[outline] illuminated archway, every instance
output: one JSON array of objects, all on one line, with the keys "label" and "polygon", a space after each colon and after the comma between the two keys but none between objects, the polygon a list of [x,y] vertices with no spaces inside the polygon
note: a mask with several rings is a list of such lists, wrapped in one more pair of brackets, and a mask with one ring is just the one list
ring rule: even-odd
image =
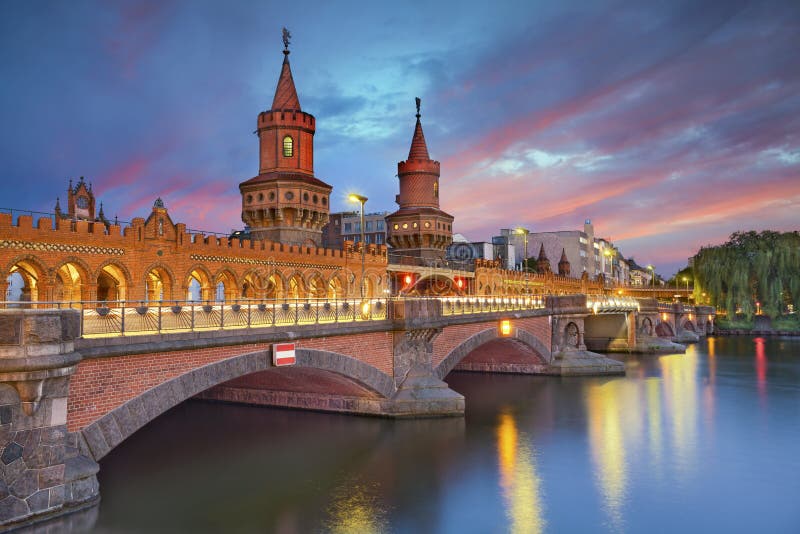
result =
[{"label": "illuminated archway", "polygon": [[223,270],[216,275],[215,280],[215,298],[219,301],[233,300],[237,298],[237,284],[235,276],[229,270]]},{"label": "illuminated archway", "polygon": [[241,288],[241,298],[253,299],[259,297],[264,288],[264,283],[258,273],[254,271],[250,271],[244,275]]},{"label": "illuminated archway", "polygon": [[302,277],[298,274],[294,274],[289,280],[287,295],[288,298],[293,299],[300,299],[305,298],[306,294],[306,290],[304,282]]},{"label": "illuminated archway", "polygon": [[332,300],[339,299],[344,297],[344,292],[343,285],[341,281],[337,276],[334,276],[329,280],[328,285],[327,298]]},{"label": "illuminated archway", "polygon": [[113,263],[109,263],[101,268],[98,272],[96,280],[97,286],[97,300],[105,302],[112,301],[119,301],[127,299],[127,289],[128,277],[122,267]]},{"label": "illuminated archway", "polygon": [[38,261],[32,258],[21,258],[13,263],[8,270],[10,277],[14,275],[17,284],[21,284],[18,291],[19,295],[18,300],[23,301],[36,301],[41,299],[40,291],[45,269]]},{"label": "illuminated archway", "polygon": [[206,269],[200,266],[197,266],[191,270],[186,279],[186,286],[187,292],[186,299],[190,301],[198,301],[211,300],[212,294],[211,279],[210,275]]},{"label": "illuminated archway", "polygon": [[312,298],[324,299],[327,295],[327,289],[325,281],[319,273],[314,273],[309,277],[308,286],[308,296]]},{"label": "illuminated archway", "polygon": [[168,300],[172,300],[172,277],[166,268],[162,266],[156,266],[149,270],[145,278],[145,298],[149,302]]},{"label": "illuminated archway", "polygon": [[63,264],[57,269],[54,280],[53,295],[53,300],[60,302],[78,302],[82,300],[89,300],[84,295],[87,276],[86,270],[75,262],[70,261]]},{"label": "illuminated archway", "polygon": [[283,278],[279,273],[275,272],[269,276],[266,283],[265,294],[265,299],[279,299],[284,297],[286,285]]}]

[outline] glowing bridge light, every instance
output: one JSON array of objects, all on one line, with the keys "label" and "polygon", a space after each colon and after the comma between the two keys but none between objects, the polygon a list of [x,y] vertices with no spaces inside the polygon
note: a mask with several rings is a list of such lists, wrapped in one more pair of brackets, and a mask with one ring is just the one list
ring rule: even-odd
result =
[{"label": "glowing bridge light", "polygon": [[503,336],[509,336],[511,333],[511,324],[510,320],[502,320],[500,324],[500,334]]}]

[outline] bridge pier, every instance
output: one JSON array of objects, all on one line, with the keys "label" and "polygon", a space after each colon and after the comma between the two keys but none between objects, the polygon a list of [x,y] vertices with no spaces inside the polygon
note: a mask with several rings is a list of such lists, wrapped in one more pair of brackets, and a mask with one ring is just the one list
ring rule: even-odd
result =
[{"label": "bridge pier", "polygon": [[397,391],[390,399],[387,416],[399,417],[463,416],[465,404],[463,396],[450,389],[448,385],[437,377],[433,367],[433,340],[441,334],[443,325],[441,303],[435,300],[407,300],[393,302],[393,313],[395,320],[404,326],[403,330],[394,332],[393,356],[394,360],[393,371]]},{"label": "bridge pier", "polygon": [[89,505],[98,500],[97,463],[78,453],[76,439],[67,432],[67,401],[70,377],[82,356],[74,350],[73,341],[80,333],[80,317],[76,310],[40,310],[13,309],[0,311],[0,528],[29,522]]}]

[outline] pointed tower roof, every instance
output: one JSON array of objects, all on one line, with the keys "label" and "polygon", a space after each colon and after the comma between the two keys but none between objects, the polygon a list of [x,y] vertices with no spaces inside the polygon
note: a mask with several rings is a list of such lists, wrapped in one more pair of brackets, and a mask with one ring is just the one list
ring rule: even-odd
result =
[{"label": "pointed tower roof", "polygon": [[562,248],[562,254],[560,260],[560,262],[568,262],[565,251],[565,248]]},{"label": "pointed tower roof", "polygon": [[540,249],[539,254],[537,259],[540,261],[545,260],[545,261],[549,261],[546,255],[543,244],[543,242],[540,247]]},{"label": "pointed tower roof", "polygon": [[288,58],[290,52],[288,48],[290,36],[289,32],[284,27],[283,39],[285,48],[283,52],[284,56],[281,72],[276,89],[271,110],[278,110],[283,109],[290,110],[301,110],[299,100],[293,79]]},{"label": "pointed tower roof", "polygon": [[417,111],[416,118],[416,125],[409,153],[408,160],[419,159],[429,160],[430,159],[420,119],[421,118],[420,109],[421,99],[417,97],[416,100]]}]

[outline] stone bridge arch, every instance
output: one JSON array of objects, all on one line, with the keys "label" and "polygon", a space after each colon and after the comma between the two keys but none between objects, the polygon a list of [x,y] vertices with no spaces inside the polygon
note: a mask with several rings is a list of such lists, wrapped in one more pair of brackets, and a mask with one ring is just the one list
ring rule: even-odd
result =
[{"label": "stone bridge arch", "polygon": [[[207,390],[235,379],[261,372],[267,372],[278,369],[291,371],[292,367],[272,367],[269,351],[256,351],[232,357],[197,368],[160,384],[129,400],[78,431],[83,439],[82,452],[98,461],[142,427],[169,409]],[[374,394],[379,399],[389,399],[397,390],[392,377],[361,361],[343,354],[321,350],[297,348],[295,368],[315,370],[335,374]]]},{"label": "stone bridge arch", "polygon": [[683,318],[681,321],[681,329],[696,333],[698,329],[696,327],[693,321],[688,318]]},{"label": "stone bridge arch", "polygon": [[671,323],[663,321],[659,321],[656,325],[655,330],[657,336],[660,337],[671,338],[675,336],[675,333],[673,329]]},{"label": "stone bridge arch", "polygon": [[535,353],[538,357],[537,361],[530,362],[531,364],[546,365],[550,363],[552,359],[551,351],[544,343],[531,333],[521,328],[513,328],[510,336],[500,336],[498,329],[496,327],[486,329],[471,336],[449,352],[434,370],[434,375],[441,380],[448,374],[465,358],[479,348],[495,341],[518,341]]}]

